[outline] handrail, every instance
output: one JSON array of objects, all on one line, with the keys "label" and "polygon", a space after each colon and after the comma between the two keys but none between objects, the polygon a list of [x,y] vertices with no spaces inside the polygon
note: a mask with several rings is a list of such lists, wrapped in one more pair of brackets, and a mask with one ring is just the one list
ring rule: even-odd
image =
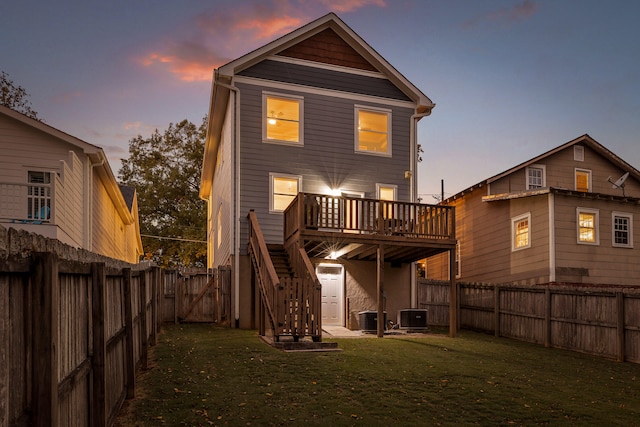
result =
[{"label": "handrail", "polygon": [[259,286],[272,328],[276,332],[277,322],[273,311],[277,304],[276,298],[278,289],[280,286],[280,282],[270,256],[260,227],[255,213],[253,210],[248,213],[249,225],[249,234],[248,249],[252,259],[255,264]]}]

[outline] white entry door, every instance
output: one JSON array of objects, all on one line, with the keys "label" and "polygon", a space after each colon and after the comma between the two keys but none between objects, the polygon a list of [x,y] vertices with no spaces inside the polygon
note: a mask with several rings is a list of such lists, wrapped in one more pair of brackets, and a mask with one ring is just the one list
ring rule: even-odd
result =
[{"label": "white entry door", "polygon": [[344,275],[343,266],[336,264],[321,264],[316,267],[316,274],[322,286],[322,325],[335,325],[344,326],[343,316],[344,308],[343,304],[344,298]]}]

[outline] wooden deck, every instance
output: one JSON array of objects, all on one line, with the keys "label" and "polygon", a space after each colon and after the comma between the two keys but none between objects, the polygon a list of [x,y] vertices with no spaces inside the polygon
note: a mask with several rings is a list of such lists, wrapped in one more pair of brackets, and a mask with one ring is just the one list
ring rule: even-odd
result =
[{"label": "wooden deck", "polygon": [[310,257],[338,259],[376,260],[378,248],[384,247],[386,261],[397,263],[413,262],[432,255],[454,249],[456,245],[454,211],[454,207],[371,199],[342,197],[305,193],[299,193],[286,210],[284,216],[284,237],[285,247],[291,246],[295,242],[307,252]]}]

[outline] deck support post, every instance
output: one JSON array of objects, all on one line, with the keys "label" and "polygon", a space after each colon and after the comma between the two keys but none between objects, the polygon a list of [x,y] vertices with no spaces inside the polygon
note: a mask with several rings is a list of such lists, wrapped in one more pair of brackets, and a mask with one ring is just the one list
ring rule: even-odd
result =
[{"label": "deck support post", "polygon": [[379,244],[377,251],[377,337],[382,338],[384,335],[384,288],[384,246]]}]

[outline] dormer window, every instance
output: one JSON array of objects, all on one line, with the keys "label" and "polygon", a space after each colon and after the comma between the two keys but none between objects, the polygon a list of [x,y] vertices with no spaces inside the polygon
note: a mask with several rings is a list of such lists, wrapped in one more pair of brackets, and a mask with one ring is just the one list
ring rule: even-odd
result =
[{"label": "dormer window", "polygon": [[532,190],[546,187],[546,171],[544,165],[532,165],[526,168],[526,180],[527,178],[526,187],[528,190]]}]

